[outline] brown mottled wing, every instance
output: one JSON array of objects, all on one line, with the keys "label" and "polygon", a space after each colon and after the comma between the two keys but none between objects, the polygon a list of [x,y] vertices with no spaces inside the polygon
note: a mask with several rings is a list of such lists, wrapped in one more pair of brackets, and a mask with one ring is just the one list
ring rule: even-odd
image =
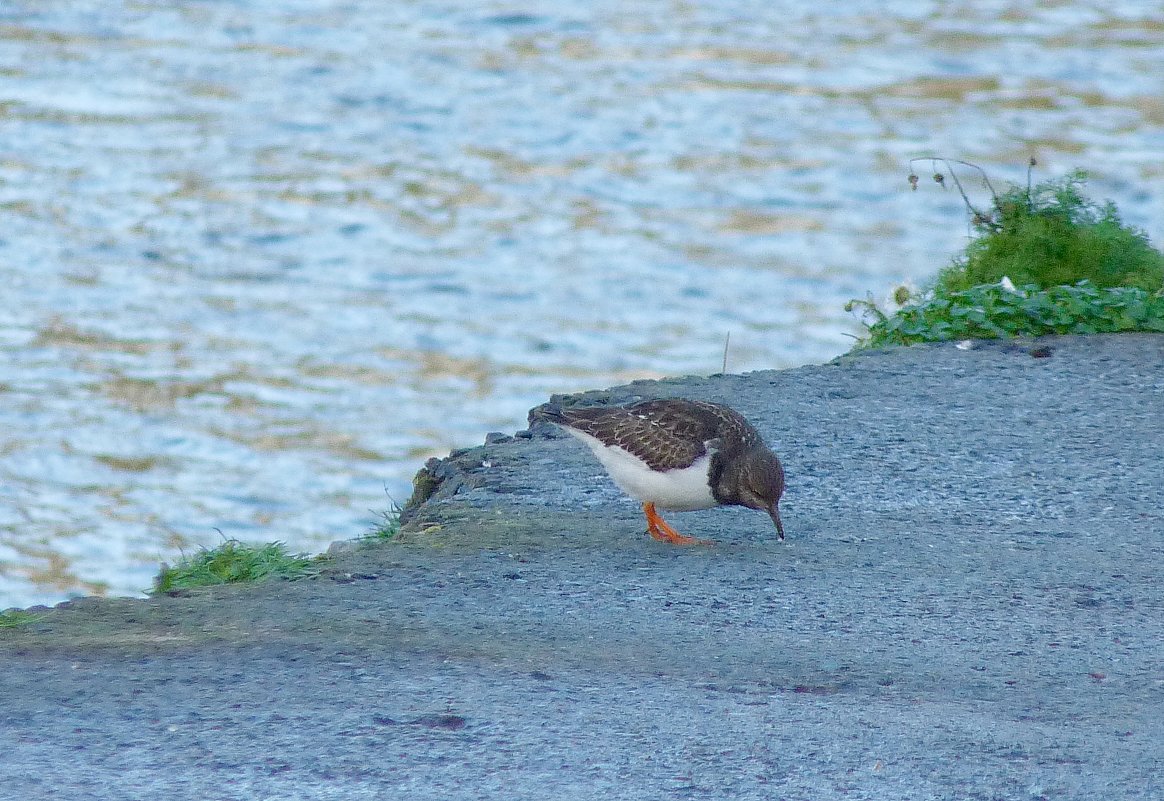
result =
[{"label": "brown mottled wing", "polygon": [[678,399],[647,400],[627,407],[604,407],[563,409],[561,419],[571,427],[595,437],[607,444],[621,447],[643,460],[653,469],[666,470],[687,467],[707,452],[706,442],[718,440],[720,449],[732,450],[760,439],[754,428],[740,415],[727,407],[707,402]]}]

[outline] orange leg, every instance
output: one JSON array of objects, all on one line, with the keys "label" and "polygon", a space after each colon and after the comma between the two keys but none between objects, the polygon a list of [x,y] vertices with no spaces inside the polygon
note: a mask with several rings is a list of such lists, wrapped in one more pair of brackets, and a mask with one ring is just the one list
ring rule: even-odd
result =
[{"label": "orange leg", "polygon": [[699,539],[683,535],[678,532],[667,523],[662,518],[657,512],[653,503],[644,503],[643,508],[647,520],[649,536],[659,541],[668,542],[675,545],[713,545],[712,541]]}]

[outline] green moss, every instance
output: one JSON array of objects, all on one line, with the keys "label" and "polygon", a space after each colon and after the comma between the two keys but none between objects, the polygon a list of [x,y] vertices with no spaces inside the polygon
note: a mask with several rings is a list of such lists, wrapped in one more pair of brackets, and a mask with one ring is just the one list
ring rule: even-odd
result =
[{"label": "green moss", "polygon": [[319,559],[300,554],[289,554],[284,544],[277,542],[253,546],[231,539],[212,549],[203,549],[191,556],[185,556],[174,566],[164,565],[155,580],[151,593],[155,594],[196,587],[233,583],[262,581],[273,577],[289,579],[301,578],[316,573],[315,566]]}]

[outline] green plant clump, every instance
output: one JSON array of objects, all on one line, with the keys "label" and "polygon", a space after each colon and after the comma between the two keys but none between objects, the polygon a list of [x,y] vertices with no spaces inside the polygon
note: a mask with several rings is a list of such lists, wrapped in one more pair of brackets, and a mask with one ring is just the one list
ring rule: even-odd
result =
[{"label": "green plant clump", "polygon": [[1113,202],[1098,206],[1082,194],[1087,175],[1078,169],[1059,181],[1047,181],[1032,188],[1015,186],[993,200],[992,212],[984,214],[972,210],[972,225],[978,236],[968,244],[964,254],[941,272],[934,289],[939,295],[962,291],[978,285],[997,283],[1006,276],[1016,285],[1034,284],[1041,289],[1087,281],[1097,287],[1133,286],[1151,292],[1164,288],[1164,254],[1150,246],[1146,233],[1124,225]]},{"label": "green plant clump", "polygon": [[[974,208],[949,160],[931,159],[945,165],[969,212],[977,235],[925,293],[895,292],[896,312],[885,312],[872,300],[850,300],[845,310],[860,309],[868,332],[856,348],[958,339],[1145,331],[1164,332],[1164,254],[1151,247],[1144,233],[1123,225],[1112,202],[1099,207],[1081,194],[1086,175],[1078,170],[1063,179],[1030,186],[1014,186],[999,196],[979,167],[963,162],[955,162],[979,172],[994,201],[988,212]],[[938,171],[934,181],[946,187],[946,176]],[[918,177],[911,173],[910,182],[916,189]]]},{"label": "green plant clump", "polygon": [[876,346],[978,338],[1002,338],[1056,334],[1082,334],[1148,331],[1164,332],[1164,292],[1150,293],[1135,287],[1098,288],[1086,280],[1071,286],[1056,286],[1043,290],[1033,283],[1013,290],[1000,284],[981,285],[945,296],[935,294],[916,303],[906,305],[891,315],[886,314],[870,301],[852,301],[846,308],[861,307],[875,320],[868,327],[868,335],[863,345]]},{"label": "green plant clump", "polygon": [[316,559],[302,554],[290,554],[283,543],[277,542],[254,546],[231,539],[212,549],[203,549],[191,556],[183,556],[175,566],[164,565],[155,580],[152,595],[196,587],[233,583],[262,581],[274,577],[289,579],[301,578],[313,573]]}]

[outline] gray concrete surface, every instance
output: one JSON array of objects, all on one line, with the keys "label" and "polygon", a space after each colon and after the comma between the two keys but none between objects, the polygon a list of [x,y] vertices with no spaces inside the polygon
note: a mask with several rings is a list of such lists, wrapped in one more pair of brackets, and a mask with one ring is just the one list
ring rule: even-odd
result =
[{"label": "gray concrete surface", "polygon": [[342,552],[315,580],[199,591],[155,600],[77,601],[22,629],[0,631],[0,797],[15,799],[347,799],[384,798],[483,799],[1160,799],[1164,787],[1164,335],[1040,339],[1051,355],[1034,358],[1030,343],[980,343],[969,351],[946,345],[873,352],[791,371],[638,383],[590,399],[679,395],[728,402],[753,420],[783,459],[790,482],[782,509],[789,540],[779,544],[767,516],[739,508],[668,516],[683,533],[716,538],[714,548],[676,548],[648,539],[637,506],[619,495],[581,444],[541,429],[459,453],[427,470],[429,499],[412,510],[401,542]]}]

